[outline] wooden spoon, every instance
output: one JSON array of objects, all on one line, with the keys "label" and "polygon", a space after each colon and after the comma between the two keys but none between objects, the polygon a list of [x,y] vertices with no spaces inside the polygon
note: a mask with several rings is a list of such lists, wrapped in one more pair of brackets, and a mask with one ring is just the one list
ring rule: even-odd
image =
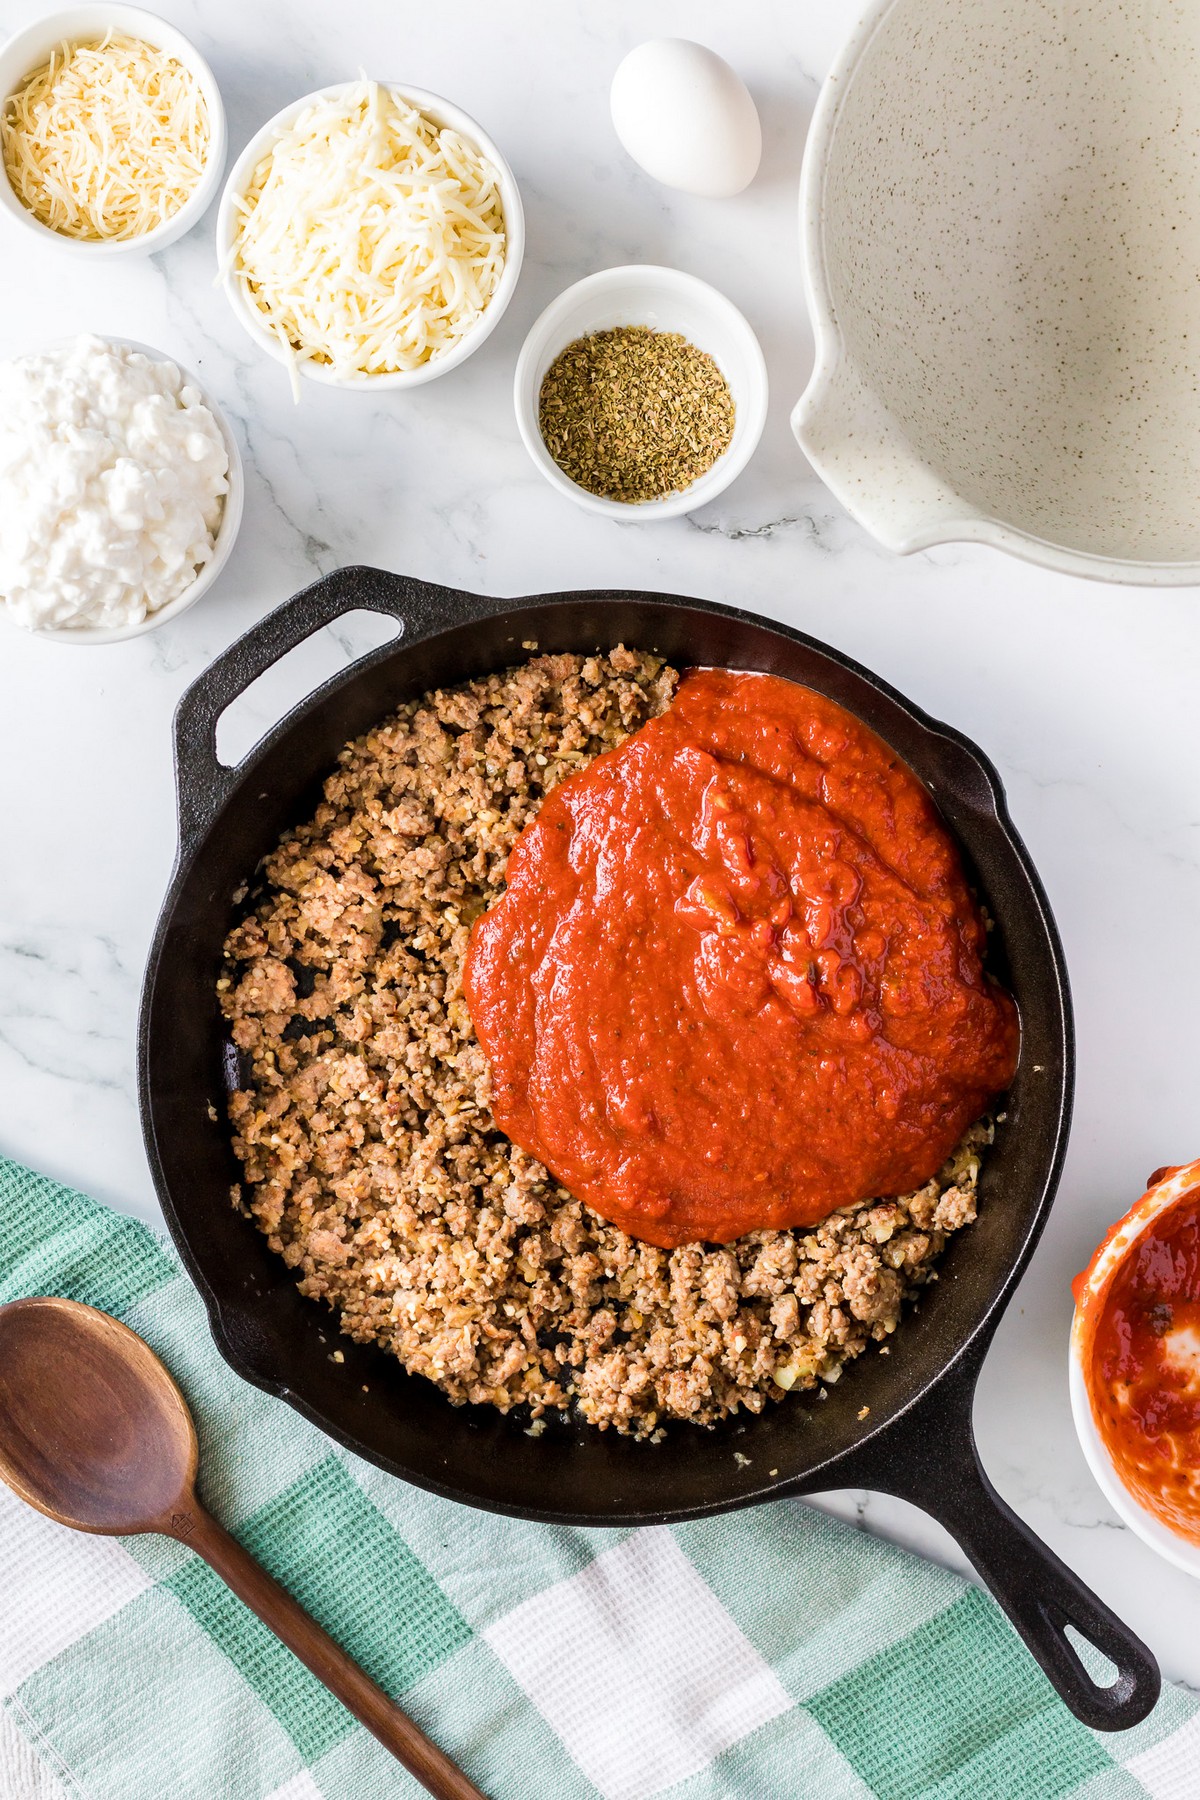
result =
[{"label": "wooden spoon", "polygon": [[156,1532],[176,1539],[201,1555],[231,1589],[438,1800],[485,1800],[463,1773],[200,1505],[194,1492],[199,1446],[185,1398],[146,1342],[109,1315],[71,1300],[36,1297],[0,1306],[0,1476],[25,1501],[62,1524],[85,1532],[122,1535]]}]

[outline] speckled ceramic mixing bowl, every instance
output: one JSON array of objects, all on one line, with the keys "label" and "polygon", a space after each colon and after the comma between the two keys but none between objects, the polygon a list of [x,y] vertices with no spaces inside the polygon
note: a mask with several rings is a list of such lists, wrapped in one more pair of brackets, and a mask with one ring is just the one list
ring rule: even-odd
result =
[{"label": "speckled ceramic mixing bowl", "polygon": [[1124,582],[1200,583],[1200,9],[1169,0],[1097,0],[1068,8],[1019,0],[879,0],[834,66],[815,113],[801,191],[807,279],[817,344],[816,370],[793,419],[802,448],[839,499],[885,546],[904,553],[947,540],[983,541],[1059,570]]}]

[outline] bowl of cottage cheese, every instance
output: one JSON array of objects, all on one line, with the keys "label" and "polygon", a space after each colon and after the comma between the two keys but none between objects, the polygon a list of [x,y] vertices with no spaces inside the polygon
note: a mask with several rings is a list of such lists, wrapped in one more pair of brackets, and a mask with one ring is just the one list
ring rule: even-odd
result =
[{"label": "bowl of cottage cheese", "polygon": [[232,550],[241,519],[244,483],[238,446],[222,413],[193,377],[155,349],[126,340],[83,335],[0,364],[0,616],[40,636],[81,644],[121,641],[159,626],[192,604],[212,585]]}]

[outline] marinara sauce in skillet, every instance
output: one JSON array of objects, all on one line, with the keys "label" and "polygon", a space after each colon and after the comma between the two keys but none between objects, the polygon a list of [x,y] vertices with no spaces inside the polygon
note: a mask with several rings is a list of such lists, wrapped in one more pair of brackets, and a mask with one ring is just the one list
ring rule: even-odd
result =
[{"label": "marinara sauce in skillet", "polygon": [[1020,1034],[1014,1002],[983,969],[986,930],[954,843],[924,785],[881,739],[833,701],[792,682],[758,673],[691,671],[669,709],[550,794],[509,855],[506,892],[473,927],[464,980],[471,1017],[492,1069],[492,1110],[501,1128],[606,1220],[655,1245],[730,1241],[754,1230],[808,1225],[847,1204],[909,1192],[930,1178],[1015,1072]]}]

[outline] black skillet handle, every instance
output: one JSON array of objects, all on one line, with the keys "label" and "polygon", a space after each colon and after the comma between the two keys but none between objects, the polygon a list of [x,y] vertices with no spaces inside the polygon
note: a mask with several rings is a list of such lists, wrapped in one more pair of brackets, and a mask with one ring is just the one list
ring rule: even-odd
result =
[{"label": "black skillet handle", "polygon": [[[1027,1527],[995,1490],[979,1462],[972,1421],[972,1403],[982,1352],[962,1359],[932,1391],[874,1443],[851,1455],[845,1472],[839,1468],[839,1484],[877,1489],[905,1498],[943,1523],[957,1541],[1064,1702],[1085,1725],[1097,1730],[1129,1729],[1146,1717],[1157,1703],[1162,1683],[1157,1663],[1143,1642]],[[1065,1631],[1068,1625],[1095,1646],[1117,1670],[1111,1685],[1103,1686],[1091,1676]]]},{"label": "black skillet handle", "polygon": [[[220,764],[216,750],[216,728],[220,717],[233,700],[285,654],[346,613],[361,609],[381,612],[402,621],[405,642],[417,641],[448,625],[494,609],[496,603],[369,567],[350,567],[320,579],[262,618],[210,664],[184,693],[173,722],[181,856],[185,857],[225,800],[239,773]],[[395,645],[389,644],[357,661],[355,669],[391,653]]]}]

